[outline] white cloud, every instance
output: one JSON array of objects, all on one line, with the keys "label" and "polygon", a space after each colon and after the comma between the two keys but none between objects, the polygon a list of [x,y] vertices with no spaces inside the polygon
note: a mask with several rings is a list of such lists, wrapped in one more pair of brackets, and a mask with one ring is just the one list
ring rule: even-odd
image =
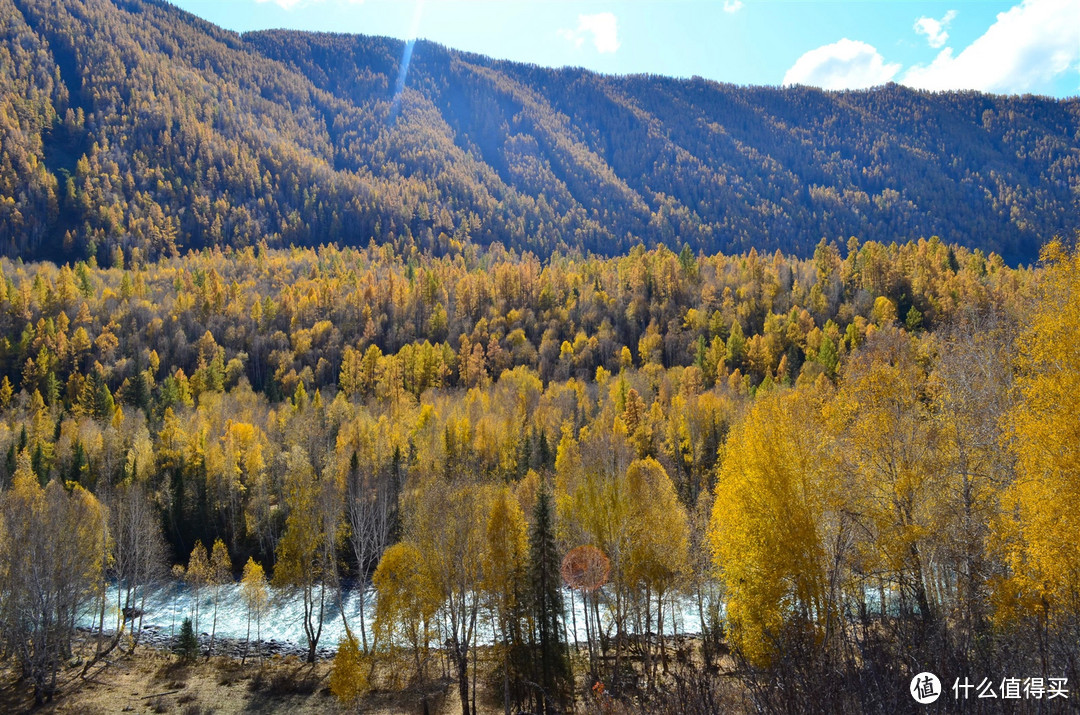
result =
[{"label": "white cloud", "polygon": [[724,0],[723,7],[723,11],[730,14],[736,13],[743,8],[743,0]]},{"label": "white cloud", "polygon": [[1077,71],[1080,58],[1080,3],[1075,0],[1026,0],[1006,11],[998,14],[995,22],[986,32],[958,54],[946,47],[928,66],[915,65],[904,74],[903,83],[914,87],[935,90],[964,89],[1009,93],[1032,91],[1066,72]]},{"label": "white cloud", "polygon": [[931,48],[941,48],[948,39],[948,35],[947,28],[957,14],[955,10],[949,10],[940,20],[928,17],[919,17],[914,24],[914,28],[917,33],[925,35]]},{"label": "white cloud", "polygon": [[286,10],[290,10],[300,4],[304,0],[256,0],[257,3],[262,4],[268,2],[272,2]]},{"label": "white cloud", "polygon": [[[261,4],[271,2],[286,10],[291,10],[295,7],[324,2],[327,0],[255,0],[256,3]],[[362,4],[365,0],[337,0],[338,4]]]},{"label": "white cloud", "polygon": [[802,55],[786,73],[782,83],[786,85],[800,84],[816,86],[826,89],[859,89],[883,84],[891,80],[902,67],[899,63],[887,63],[874,47],[864,42],[843,38],[837,42],[811,50]]},{"label": "white cloud", "polygon": [[590,39],[599,53],[613,53],[617,51],[620,45],[617,36],[617,20],[614,14],[609,11],[595,14],[579,14],[578,19],[578,26],[575,30],[565,29],[558,30],[558,35],[580,49],[586,40]]}]

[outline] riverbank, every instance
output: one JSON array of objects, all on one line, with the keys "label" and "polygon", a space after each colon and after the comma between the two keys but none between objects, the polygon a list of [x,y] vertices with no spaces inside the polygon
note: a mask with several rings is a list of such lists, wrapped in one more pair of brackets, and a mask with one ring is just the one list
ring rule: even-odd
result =
[{"label": "riverbank", "polygon": [[265,653],[262,660],[250,656],[244,664],[234,654],[244,645],[231,639],[215,639],[215,657],[202,657],[192,664],[183,664],[166,648],[157,646],[160,637],[149,637],[130,651],[115,650],[82,673],[95,651],[96,637],[84,634],[76,648],[77,655],[60,670],[58,696],[51,702],[35,708],[32,690],[7,663],[0,670],[0,713],[66,713],[85,715],[113,715],[118,713],[199,715],[253,713],[287,713],[291,715],[309,715],[360,712],[384,714],[453,712],[447,699],[450,689],[448,680],[433,680],[404,690],[373,692],[365,696],[356,709],[343,707],[328,689],[331,660],[325,656],[314,664],[307,664],[294,653]]},{"label": "riverbank", "polygon": [[[203,632],[198,635],[200,652],[203,656],[226,657],[238,660],[258,660],[260,656],[264,659],[277,657],[306,659],[307,649],[305,644],[279,640],[272,638],[258,641],[253,637],[249,640],[215,634],[211,651],[211,637],[209,632]],[[136,638],[139,645],[161,651],[172,652],[177,636],[168,629],[152,624],[143,627]],[[317,661],[331,661],[336,653],[338,643],[325,638],[320,640],[320,645],[316,651]],[[80,632],[84,638],[97,637],[92,629],[80,628]],[[114,634],[107,630],[104,637],[111,638]]]},{"label": "riverbank", "polygon": [[[320,649],[316,664],[305,663],[298,646],[288,643],[265,643],[261,660],[252,644],[244,661],[244,641],[230,638],[215,638],[214,656],[207,655],[209,637],[200,638],[201,657],[185,665],[171,651],[171,636],[145,628],[138,645],[132,648],[126,635],[123,646],[94,662],[96,649],[109,646],[109,639],[98,640],[95,634],[80,632],[75,657],[60,669],[57,698],[35,709],[32,688],[18,678],[9,661],[0,666],[0,713],[77,713],[81,715],[101,715],[119,713],[197,715],[247,713],[281,713],[291,715],[350,713],[456,715],[462,711],[451,667],[435,652],[428,664],[428,678],[420,685],[403,682],[393,663],[379,666],[372,681],[378,686],[350,707],[343,706],[328,690],[333,653],[330,647]],[[648,697],[634,685],[628,685],[628,700],[618,703],[607,699],[603,704],[594,700],[583,651],[573,652],[576,700],[572,712],[593,712],[596,707],[612,712],[675,713],[685,711],[685,703]],[[691,682],[714,689],[721,680],[697,681],[700,672],[690,673],[683,668],[697,659],[698,638],[681,635],[668,641],[672,676],[684,686]],[[477,714],[504,712],[499,682],[493,687],[488,675],[495,665],[490,648],[482,646],[477,651],[479,671],[476,695]],[[729,712],[748,712],[743,688],[726,676],[721,690],[706,693]],[[641,654],[625,653],[624,668],[641,671]],[[734,664],[723,656],[720,670],[730,672]]]}]

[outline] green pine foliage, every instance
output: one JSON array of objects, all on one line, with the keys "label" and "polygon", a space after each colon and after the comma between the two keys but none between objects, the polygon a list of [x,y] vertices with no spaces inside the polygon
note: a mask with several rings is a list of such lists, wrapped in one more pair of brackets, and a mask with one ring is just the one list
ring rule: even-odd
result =
[{"label": "green pine foliage", "polygon": [[185,618],[181,625],[180,630],[173,648],[173,652],[184,662],[194,662],[199,657],[199,644],[190,618]]},{"label": "green pine foliage", "polygon": [[572,681],[568,649],[565,639],[564,621],[565,613],[560,572],[560,560],[555,540],[554,513],[551,495],[546,486],[542,486],[537,498],[530,538],[529,580],[532,586],[530,597],[535,643],[533,659],[533,672],[536,683],[542,687],[537,696],[536,712],[551,713],[563,712]]}]

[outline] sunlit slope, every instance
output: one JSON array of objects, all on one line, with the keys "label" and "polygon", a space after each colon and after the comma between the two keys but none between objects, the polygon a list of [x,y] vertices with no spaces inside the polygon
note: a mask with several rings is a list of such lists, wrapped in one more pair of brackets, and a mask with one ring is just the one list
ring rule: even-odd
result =
[{"label": "sunlit slope", "polygon": [[576,248],[612,255],[639,242],[715,250],[777,249],[808,255],[821,238],[893,241],[932,235],[1001,254],[1011,262],[1032,260],[1040,243],[1080,226],[1080,101],[967,93],[925,94],[894,86],[863,92],[829,93],[807,88],[751,88],[650,76],[608,77],[577,69],[550,69],[505,62],[418,42],[403,73],[404,43],[386,38],[283,32],[235,35],[160,2],[89,0],[0,0],[0,84],[5,111],[0,113],[0,249],[11,255],[112,260],[116,247],[150,256],[206,245],[293,244],[392,242],[400,249],[454,251],[472,240],[546,253]]}]

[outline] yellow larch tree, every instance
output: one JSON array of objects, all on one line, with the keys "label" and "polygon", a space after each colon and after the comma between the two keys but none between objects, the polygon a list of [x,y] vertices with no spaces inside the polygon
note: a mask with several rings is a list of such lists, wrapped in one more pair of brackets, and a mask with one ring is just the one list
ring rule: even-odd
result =
[{"label": "yellow larch tree", "polygon": [[233,582],[232,563],[227,548],[221,539],[216,539],[212,547],[209,568],[209,585],[211,589],[213,601],[213,616],[209,651],[212,655],[215,639],[217,618],[221,594],[224,587]]},{"label": "yellow larch tree", "polygon": [[1012,576],[998,585],[999,616],[1032,615],[1049,625],[1080,612],[1080,521],[1075,518],[1075,507],[1080,494],[1080,347],[1080,251],[1067,249],[1057,240],[1043,248],[1042,259],[1045,267],[1029,325],[1017,339],[1017,403],[1006,419],[1012,450],[1017,460],[1018,478],[1005,497],[1006,517],[1000,528]]},{"label": "yellow larch tree", "polygon": [[202,589],[209,584],[212,577],[210,562],[207,551],[201,540],[197,540],[194,544],[184,576],[185,580],[192,592],[192,605],[194,617],[194,627],[197,635],[199,631],[199,620],[201,604]]},{"label": "yellow larch tree", "polygon": [[432,633],[433,619],[442,602],[441,596],[419,550],[409,542],[399,542],[385,550],[373,576],[373,583],[377,594],[375,620],[373,629],[377,648],[385,648],[392,656],[402,642],[412,650],[416,677],[422,678]]},{"label": "yellow larch tree", "polygon": [[276,587],[296,589],[301,594],[303,607],[302,622],[308,646],[307,662],[315,662],[318,642],[322,634],[330,592],[339,586],[336,553],[340,535],[342,503],[338,480],[328,473],[317,478],[304,448],[295,447],[287,453],[286,502],[288,509],[284,533],[277,547],[273,582]]},{"label": "yellow larch tree", "polygon": [[726,618],[731,642],[750,663],[760,666],[772,665],[790,646],[824,643],[833,635],[839,598],[836,565],[841,562],[845,526],[841,518],[843,491],[831,476],[817,399],[806,391],[776,390],[760,396],[741,423],[734,427],[725,445],[707,537],[726,599]]},{"label": "yellow larch tree", "polygon": [[251,622],[254,616],[256,624],[256,641],[258,654],[261,660],[261,616],[269,601],[269,588],[264,568],[250,556],[242,572],[241,590],[247,609],[247,631],[244,654],[241,661],[242,665],[246,658],[248,645],[250,641]]},{"label": "yellow larch tree", "polygon": [[656,628],[659,638],[662,661],[666,669],[667,659],[664,635],[665,596],[689,573],[688,553],[689,527],[686,510],[679,500],[672,482],[664,468],[652,457],[633,461],[625,474],[625,488],[629,505],[629,547],[624,566],[627,585],[635,592],[641,592],[644,598],[644,623],[646,670],[650,683],[655,679],[655,666],[652,660],[652,598],[656,603]]},{"label": "yellow larch tree", "polygon": [[522,621],[528,553],[528,537],[525,516],[517,500],[508,487],[502,487],[493,497],[487,524],[483,558],[483,579],[482,586],[492,618],[494,631],[501,640],[504,707],[506,712],[510,712],[510,657],[512,647],[525,641]]},{"label": "yellow larch tree", "polygon": [[884,326],[869,337],[863,348],[845,363],[840,387],[830,409],[831,423],[841,441],[842,470],[854,477],[852,510],[863,533],[859,543],[860,569],[868,587],[877,587],[882,615],[894,610],[902,614],[916,614],[923,627],[929,626],[938,615],[940,604],[934,599],[932,585],[933,570],[932,555],[937,530],[942,529],[944,492],[941,484],[947,467],[941,425],[931,400],[925,367],[913,338],[893,326]]}]

